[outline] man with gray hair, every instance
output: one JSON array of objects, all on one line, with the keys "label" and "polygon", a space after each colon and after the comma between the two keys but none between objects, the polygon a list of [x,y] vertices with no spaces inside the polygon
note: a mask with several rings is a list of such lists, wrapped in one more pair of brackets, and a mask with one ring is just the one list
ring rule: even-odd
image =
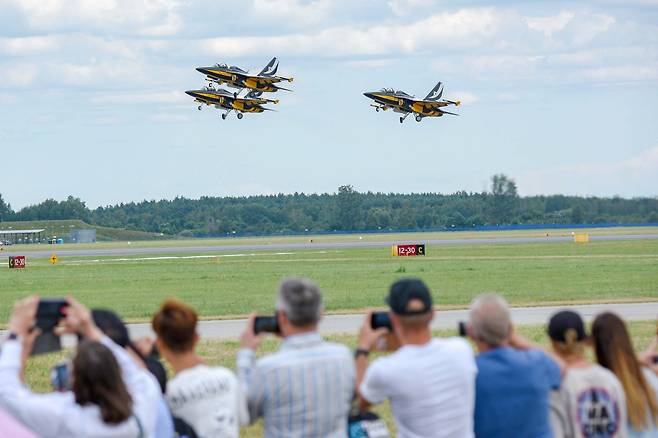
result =
[{"label": "man with gray hair", "polygon": [[508,304],[501,296],[490,293],[478,296],[471,305],[469,322],[467,330],[477,347],[479,354],[476,358],[478,373],[476,379],[476,393],[474,423],[476,437],[526,437],[549,438],[553,436],[549,421],[549,399],[551,390],[559,388],[561,380],[561,364],[515,332],[512,326]]},{"label": "man with gray hair", "polygon": [[347,420],[353,396],[355,373],[353,358],[348,348],[342,345],[323,341],[317,329],[322,313],[322,301],[319,286],[307,279],[289,278],[281,283],[276,301],[276,317],[278,325],[278,335],[284,339],[277,352],[256,360],[254,352],[262,342],[263,334],[256,334],[254,328],[255,314],[250,317],[247,328],[241,338],[241,348],[237,356],[238,375],[248,392],[248,402],[252,423],[260,416],[264,416],[264,437],[345,437],[347,433]]}]

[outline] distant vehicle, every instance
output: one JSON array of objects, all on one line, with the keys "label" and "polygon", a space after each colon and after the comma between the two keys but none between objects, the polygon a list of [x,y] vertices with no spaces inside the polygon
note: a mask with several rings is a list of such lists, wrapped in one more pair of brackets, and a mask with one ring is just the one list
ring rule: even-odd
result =
[{"label": "distant vehicle", "polygon": [[220,115],[224,121],[231,111],[236,111],[238,119],[242,119],[244,113],[261,113],[265,111],[272,111],[271,109],[261,106],[268,103],[278,104],[278,100],[267,99],[260,97],[262,93],[257,91],[251,91],[243,97],[237,97],[236,94],[223,89],[216,89],[210,86],[197,90],[188,90],[185,93],[193,97],[199,103],[198,110],[202,110],[202,105],[212,105],[219,109],[226,109],[227,111]]},{"label": "distant vehicle", "polygon": [[274,84],[285,81],[292,82],[294,78],[288,77],[276,76],[279,64],[275,56],[258,74],[249,74],[249,72],[236,66],[229,66],[226,64],[217,64],[211,67],[199,67],[195,69],[205,75],[207,81],[221,85],[225,84],[230,87],[240,89],[235,94],[236,98],[240,91],[246,88],[257,91],[264,92],[275,92],[279,90],[292,91]]},{"label": "distant vehicle", "polygon": [[376,102],[371,105],[377,112],[381,110],[385,111],[391,109],[395,112],[405,114],[399,119],[402,124],[408,115],[414,114],[417,122],[419,122],[425,117],[442,117],[444,114],[459,115],[451,112],[441,110],[440,108],[451,105],[460,106],[460,101],[441,100],[443,92],[442,82],[439,82],[429,93],[424,99],[418,99],[410,95],[403,91],[396,91],[391,88],[385,88],[378,91],[368,92],[363,94]]}]

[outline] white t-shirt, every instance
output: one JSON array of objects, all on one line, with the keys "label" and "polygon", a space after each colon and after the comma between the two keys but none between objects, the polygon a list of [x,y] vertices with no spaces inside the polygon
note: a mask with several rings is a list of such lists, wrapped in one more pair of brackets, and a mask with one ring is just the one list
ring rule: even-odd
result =
[{"label": "white t-shirt", "polygon": [[475,379],[477,371],[473,351],[465,340],[458,338],[434,339],[422,346],[412,345],[403,346],[393,354],[375,360],[367,370],[359,389],[362,396],[372,404],[377,404],[389,398],[398,433],[399,438],[442,437],[472,437],[475,394]]},{"label": "white t-shirt", "polygon": [[597,364],[593,364],[585,368],[568,368],[564,376],[559,390],[553,392],[550,399],[551,411],[551,425],[556,438],[584,438],[594,436],[603,436],[613,438],[623,438],[628,437],[625,395],[622,387],[618,379],[611,371]]},{"label": "white t-shirt", "polygon": [[182,371],[167,383],[166,398],[173,415],[182,419],[190,425],[200,438],[222,438],[226,437],[235,438],[239,437],[239,426],[248,424],[248,415],[244,393],[234,373],[223,367],[209,367],[205,365],[199,365]]}]

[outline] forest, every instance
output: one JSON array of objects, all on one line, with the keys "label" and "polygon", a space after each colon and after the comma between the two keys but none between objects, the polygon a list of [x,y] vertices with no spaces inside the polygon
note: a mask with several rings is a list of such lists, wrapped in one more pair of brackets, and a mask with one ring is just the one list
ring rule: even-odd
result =
[{"label": "forest", "polygon": [[47,199],[38,204],[27,206],[15,212],[0,194],[0,221],[15,221],[77,219],[95,225],[159,233],[175,236],[206,236],[312,233],[342,231],[391,231],[453,229],[471,228],[485,225],[546,224],[654,223],[658,223],[658,198],[584,197],[560,195],[520,197],[514,180],[502,174],[492,175],[490,191],[475,193],[461,191],[451,194],[429,193],[415,193],[411,194],[360,192],[350,185],[340,186],[335,193],[313,194],[302,193],[235,197],[215,197],[205,196],[198,199],[179,197],[169,200],[149,200],[111,205],[90,209],[81,199],[71,196],[62,201]]}]

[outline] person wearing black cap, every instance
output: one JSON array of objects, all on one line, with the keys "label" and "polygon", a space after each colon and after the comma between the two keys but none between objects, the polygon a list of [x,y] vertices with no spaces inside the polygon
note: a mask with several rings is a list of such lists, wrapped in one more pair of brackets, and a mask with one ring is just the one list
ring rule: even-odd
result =
[{"label": "person wearing black cap", "polygon": [[430,324],[434,314],[430,292],[425,284],[417,279],[402,279],[393,284],[386,300],[390,308],[389,312],[392,330],[402,347],[388,356],[377,359],[368,368],[368,354],[377,342],[389,331],[385,328],[375,329],[371,327],[371,312],[367,315],[360,332],[356,356],[357,378],[357,391],[362,409],[389,399],[397,428],[397,437],[472,437],[476,369],[473,351],[467,342],[460,338],[437,339],[432,337]]},{"label": "person wearing black cap", "polygon": [[[130,339],[128,329],[122,320],[115,312],[105,309],[92,309],[91,316],[94,322],[97,326],[104,334],[118,345],[130,353],[132,357],[138,361],[142,362],[144,366],[156,380],[160,388],[163,392],[166,385],[166,371],[160,362],[151,357],[147,358],[135,347]],[[154,438],[171,438],[174,434],[174,425],[172,416],[162,395],[153,402],[157,403],[156,426],[154,433]]]},{"label": "person wearing black cap", "polygon": [[561,358],[566,367],[560,389],[551,393],[551,425],[555,437],[575,438],[596,437],[628,437],[625,397],[621,383],[611,371],[597,364],[590,363],[585,356],[588,339],[583,321],[579,314],[565,309],[553,315],[548,326],[548,332],[554,352]]}]

